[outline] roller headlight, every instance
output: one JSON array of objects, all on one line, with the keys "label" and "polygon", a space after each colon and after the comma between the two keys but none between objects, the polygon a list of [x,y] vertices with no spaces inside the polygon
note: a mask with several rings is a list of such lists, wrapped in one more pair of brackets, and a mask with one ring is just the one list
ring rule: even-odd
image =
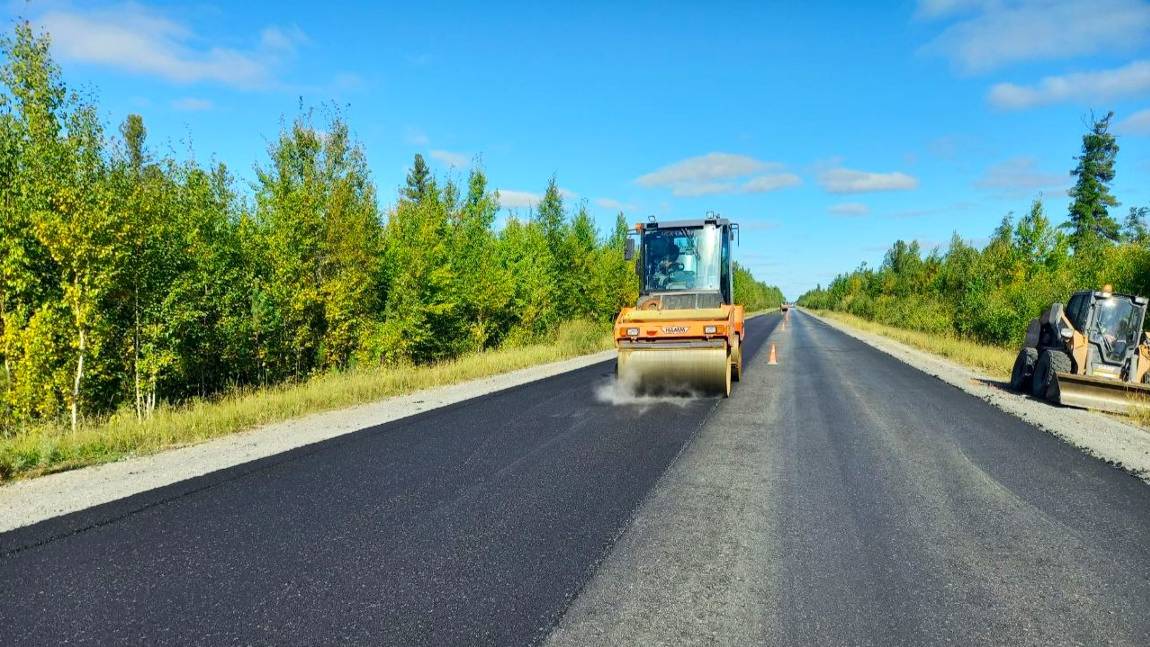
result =
[{"label": "roller headlight", "polygon": [[627,336],[629,336],[634,337],[639,335],[641,331],[637,328],[628,328],[626,331]]},{"label": "roller headlight", "polygon": [[709,325],[704,327],[704,333],[707,334],[715,334],[717,331],[717,327],[713,325]]}]

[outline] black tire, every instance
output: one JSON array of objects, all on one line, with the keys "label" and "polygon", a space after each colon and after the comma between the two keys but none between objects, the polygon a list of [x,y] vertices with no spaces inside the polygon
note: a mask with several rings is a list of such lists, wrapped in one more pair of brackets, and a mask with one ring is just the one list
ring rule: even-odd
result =
[{"label": "black tire", "polygon": [[1037,349],[1028,347],[1020,350],[1013,367],[1009,385],[1011,390],[1022,393],[1028,392],[1032,389],[1031,384],[1038,358],[1038,354]]},{"label": "black tire", "polygon": [[1047,348],[1040,354],[1035,369],[1032,384],[1032,393],[1036,398],[1047,399],[1049,391],[1054,379],[1055,374],[1061,372],[1073,372],[1073,366],[1070,356],[1064,352]]}]

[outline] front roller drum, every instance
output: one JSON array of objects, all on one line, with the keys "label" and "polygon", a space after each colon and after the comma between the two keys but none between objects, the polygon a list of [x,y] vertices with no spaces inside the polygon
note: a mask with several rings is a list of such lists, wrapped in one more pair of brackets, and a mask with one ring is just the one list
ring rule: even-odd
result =
[{"label": "front roller drum", "polygon": [[725,345],[717,347],[698,348],[634,349],[619,348],[616,372],[620,383],[639,395],[716,395],[729,396],[731,389],[731,362]]}]

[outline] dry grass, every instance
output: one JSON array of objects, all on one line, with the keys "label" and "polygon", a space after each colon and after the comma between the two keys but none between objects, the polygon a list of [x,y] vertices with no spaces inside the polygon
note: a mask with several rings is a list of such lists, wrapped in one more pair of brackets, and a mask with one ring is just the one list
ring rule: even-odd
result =
[{"label": "dry grass", "polygon": [[837,321],[857,329],[879,334],[912,347],[950,359],[967,366],[984,371],[990,376],[1005,379],[1009,378],[1018,350],[983,344],[954,336],[938,335],[899,328],[866,320],[850,314],[828,311],[815,311],[819,316]]},{"label": "dry grass", "polygon": [[116,415],[72,433],[57,425],[36,426],[9,438],[0,438],[0,481],[61,471],[189,444],[310,413],[341,408],[427,388],[457,383],[607,349],[613,342],[606,327],[579,321],[562,325],[554,342],[477,353],[429,366],[363,369],[321,376],[306,382],[232,394],[212,401],[197,401],[183,406],[161,408],[151,419],[139,423],[131,413]]}]

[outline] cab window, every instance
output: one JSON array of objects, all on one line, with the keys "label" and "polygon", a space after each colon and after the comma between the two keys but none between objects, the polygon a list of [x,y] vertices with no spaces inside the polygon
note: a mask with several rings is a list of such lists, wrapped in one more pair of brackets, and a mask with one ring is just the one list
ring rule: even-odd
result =
[{"label": "cab window", "polygon": [[1066,310],[1066,316],[1071,322],[1074,328],[1079,331],[1083,331],[1087,299],[1085,294],[1075,294],[1070,300]]}]

